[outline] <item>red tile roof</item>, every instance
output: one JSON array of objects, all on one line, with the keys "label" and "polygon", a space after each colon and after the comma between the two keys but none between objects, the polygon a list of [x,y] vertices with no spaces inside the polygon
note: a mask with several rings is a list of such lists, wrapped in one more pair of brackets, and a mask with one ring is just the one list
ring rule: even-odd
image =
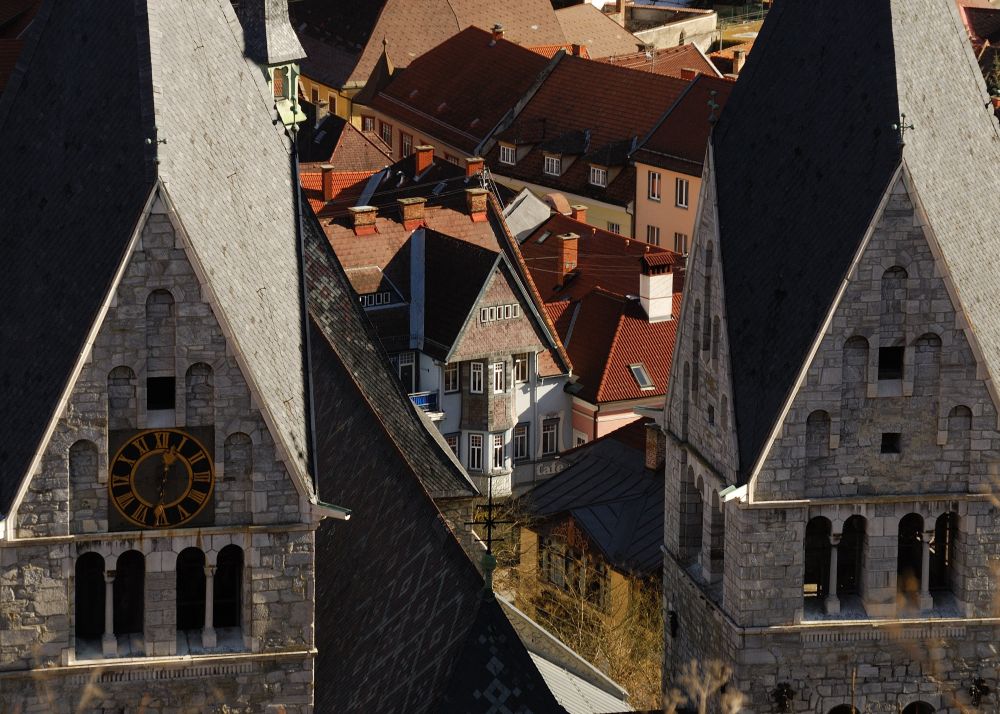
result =
[{"label": "red tile roof", "polygon": [[329,218],[341,211],[347,206],[354,205],[355,200],[361,196],[363,190],[374,171],[349,172],[333,171],[333,199],[329,204],[323,200],[322,191],[322,175],[317,164],[301,167],[300,178],[303,192],[317,216],[321,218]]},{"label": "red tile roof", "polygon": [[415,128],[419,131],[470,153],[494,128],[499,121],[524,95],[550,62],[543,56],[506,40],[494,41],[490,32],[470,26],[413,61],[405,71],[397,73],[385,88],[370,100],[370,106]]},{"label": "red tile roof", "polygon": [[691,70],[712,76],[720,75],[715,66],[694,44],[685,44],[679,46],[652,50],[649,54],[643,51],[603,58],[599,61],[620,66],[672,77],[681,78],[683,70]]},{"label": "red tile roof", "polygon": [[[710,119],[719,117],[736,82],[731,80],[704,75],[697,78],[633,155],[635,161],[665,168],[698,177],[702,175],[703,162],[710,133],[715,122]],[[709,102],[718,105],[714,110]]]},{"label": "red tile roof", "polygon": [[583,3],[557,10],[556,15],[568,42],[588,46],[590,57],[599,58],[636,52],[643,42],[589,2]]},{"label": "red tile roof", "polygon": [[[486,158],[491,170],[501,175],[621,205],[627,204],[634,196],[634,179],[625,167],[615,176],[615,170],[609,171],[611,181],[607,188],[592,186],[589,180],[589,166],[591,162],[610,167],[624,167],[633,143],[644,137],[679,96],[689,82],[572,56],[564,56],[508,129],[496,136],[501,141],[531,146],[529,153],[514,166],[499,164],[499,147],[493,146]],[[545,146],[552,145],[563,155],[565,163],[578,156],[557,178],[543,173]]]},{"label": "red tile roof", "polygon": [[754,45],[754,39],[743,43],[729,46],[723,49],[712,52],[708,55],[709,59],[714,63],[719,72],[726,74],[733,73],[733,61],[735,57],[735,51],[742,50],[748,57]]},{"label": "red tile roof", "polygon": [[[680,264],[683,259],[674,252],[615,234],[559,214],[554,214],[540,226],[521,244],[520,249],[542,298],[547,304],[568,298],[578,300],[599,286],[619,295],[638,294],[642,256],[658,254],[673,264]],[[558,266],[558,242],[552,238],[565,233],[579,234],[577,267],[569,281],[563,287],[563,278]],[[546,234],[546,239],[539,243],[539,239]]]},{"label": "red tile roof", "polygon": [[[548,45],[532,46],[527,48],[536,53],[542,55],[550,59],[558,52],[562,50],[568,54],[574,54],[574,48],[573,44],[556,44],[554,45]],[[591,57],[586,46],[577,44],[579,56],[590,59]]]}]

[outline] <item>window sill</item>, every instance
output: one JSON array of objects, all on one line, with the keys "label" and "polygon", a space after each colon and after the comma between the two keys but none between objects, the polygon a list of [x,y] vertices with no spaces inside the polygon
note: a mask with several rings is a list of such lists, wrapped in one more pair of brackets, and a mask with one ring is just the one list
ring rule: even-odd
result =
[{"label": "window sill", "polygon": [[660,203],[662,199],[658,197],[648,196],[647,199],[654,202]]}]

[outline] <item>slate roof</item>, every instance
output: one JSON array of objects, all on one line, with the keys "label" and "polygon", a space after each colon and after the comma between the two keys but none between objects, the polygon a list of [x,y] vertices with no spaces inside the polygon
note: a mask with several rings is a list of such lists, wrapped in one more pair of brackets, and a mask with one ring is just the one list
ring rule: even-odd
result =
[{"label": "slate roof", "polygon": [[[741,483],[749,476],[879,203],[902,158],[940,246],[943,258],[991,375],[1000,375],[1000,310],[995,294],[1000,275],[1000,259],[995,250],[997,197],[1000,193],[1000,134],[953,0],[881,0],[867,4],[864,16],[845,12],[841,2],[777,3],[764,22],[759,38],[716,128],[713,141],[720,238],[737,431]],[[903,112],[914,126],[901,150],[893,125]],[[809,31],[817,26],[827,28],[820,36]]]},{"label": "slate roof", "polygon": [[[492,145],[485,158],[491,170],[495,173],[619,205],[626,205],[635,197],[635,170],[624,165],[627,152],[612,151],[611,146],[620,147],[645,136],[686,87],[685,81],[572,56],[564,56],[509,126],[495,135],[492,139],[529,147],[530,151],[513,166],[499,164],[499,146]],[[583,155],[605,152],[616,157],[621,169],[605,188],[590,185],[589,162]],[[557,177],[543,173],[545,150],[563,154],[563,174]]]},{"label": "slate roof", "polygon": [[662,566],[661,545],[663,532],[664,480],[645,465],[645,431],[649,420],[639,420],[564,454],[562,458],[573,462],[560,473],[544,481],[521,497],[521,505],[529,516],[544,522],[569,516],[589,537],[611,567],[621,572],[653,576]]},{"label": "slate roof", "polygon": [[2,93],[15,66],[23,45],[23,41],[18,39],[0,39],[0,93]]},{"label": "slate roof", "polygon": [[34,18],[42,4],[42,0],[0,0],[0,39],[18,39]]},{"label": "slate roof", "polygon": [[599,58],[634,53],[644,43],[588,1],[580,4],[557,10],[556,14],[567,42],[585,45],[591,58]]},{"label": "slate roof", "polygon": [[355,519],[349,523],[324,521],[317,532],[316,631],[315,707],[319,711],[479,712],[485,707],[497,712],[562,712],[496,600],[483,596],[483,580],[428,495],[436,477],[453,471],[458,466],[441,440],[417,422],[420,417],[398,386],[374,341],[340,267],[314,217],[304,220],[308,266],[317,429],[318,490],[324,499],[349,499]]},{"label": "slate roof", "polygon": [[[7,308],[0,319],[0,380],[11,386],[4,395],[24,408],[4,411],[0,419],[7,435],[0,458],[0,512],[5,512],[63,392],[155,185],[183,224],[190,257],[206,271],[205,292],[211,296],[238,360],[294,476],[307,477],[299,295],[291,177],[284,169],[290,159],[280,128],[273,125],[268,89],[260,69],[244,58],[239,24],[229,2],[161,0],[125,14],[111,1],[84,3],[56,0],[43,6],[29,33],[23,61],[25,75],[15,72],[0,102],[0,164],[17,168],[1,174],[6,259],[0,269],[0,296]],[[59,77],[71,91],[52,93],[50,78]],[[219,131],[219,106],[229,107],[225,131]],[[73,251],[65,248],[68,234],[74,239]],[[278,167],[270,172],[257,169],[261,164]],[[202,71],[208,58],[213,72]]]},{"label": "slate roof", "polygon": [[414,60],[404,72],[397,73],[384,89],[365,103],[425,134],[471,154],[538,79],[550,64],[545,57],[505,39],[494,41],[490,32],[470,26]]},{"label": "slate roof", "polygon": [[695,44],[689,43],[679,46],[654,49],[648,52],[642,51],[603,58],[600,61],[624,67],[683,79],[684,70],[691,70],[711,76],[720,76],[719,72],[705,54]]},{"label": "slate roof", "polygon": [[565,43],[566,39],[549,0],[508,0],[498,3],[487,0],[375,0],[361,3],[331,2],[324,0],[306,0],[291,6],[296,27],[307,51],[312,54],[317,42],[333,48],[318,63],[310,59],[303,63],[303,73],[333,87],[360,86],[366,82],[383,50],[382,41],[386,38],[388,57],[396,68],[406,67],[416,58],[469,26],[488,29],[500,22],[508,40],[528,46]]},{"label": "slate roof", "polygon": [[[693,81],[631,156],[633,161],[660,167],[700,178],[702,174],[704,159],[711,130],[722,111],[735,84],[733,81],[706,75],[701,75]],[[709,103],[716,104],[716,108],[709,107]]]}]

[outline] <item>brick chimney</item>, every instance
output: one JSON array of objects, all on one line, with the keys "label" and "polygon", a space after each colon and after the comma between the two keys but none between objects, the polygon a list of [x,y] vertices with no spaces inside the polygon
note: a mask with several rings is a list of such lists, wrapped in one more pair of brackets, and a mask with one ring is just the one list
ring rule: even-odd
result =
[{"label": "brick chimney", "polygon": [[322,173],[322,191],[323,201],[326,202],[333,200],[333,175],[334,167],[329,164],[324,164],[320,166]]},{"label": "brick chimney", "polygon": [[406,198],[396,199],[400,210],[400,217],[405,229],[409,230],[413,230],[422,225],[424,218],[424,212],[425,204],[427,199],[423,197],[412,197]]},{"label": "brick chimney", "polygon": [[581,45],[574,42],[571,46],[571,52],[573,56],[579,57],[581,54]]},{"label": "brick chimney", "polygon": [[562,279],[563,279],[577,267],[578,259],[578,246],[579,238],[578,234],[571,232],[557,236],[559,248],[559,264],[558,269]]},{"label": "brick chimney", "polygon": [[504,38],[504,29],[501,23],[496,23],[492,28],[492,44],[494,44],[498,41]]},{"label": "brick chimney", "polygon": [[354,231],[356,235],[369,235],[376,232],[376,224],[377,208],[373,206],[357,206],[355,207],[350,207],[349,210],[352,216]]},{"label": "brick chimney", "polygon": [[466,176],[471,177],[482,173],[484,165],[484,158],[477,156],[465,158],[466,168]]},{"label": "brick chimney", "polygon": [[571,212],[570,214],[572,219],[583,223],[587,223],[587,206],[581,204],[571,205]]},{"label": "brick chimney", "polygon": [[746,51],[742,49],[734,50],[734,55],[732,65],[732,74],[739,74],[744,66],[746,58]]},{"label": "brick chimney", "polygon": [[434,157],[434,147],[429,145],[420,145],[415,147],[415,162],[416,164],[415,175],[420,175],[432,165]]},{"label": "brick chimney", "polygon": [[640,303],[647,316],[648,322],[653,323],[671,319],[672,315],[673,289],[673,276],[669,253],[647,253],[641,257],[640,294]]},{"label": "brick chimney", "polygon": [[482,222],[487,220],[487,190],[482,188],[465,188],[467,208],[473,222]]},{"label": "brick chimney", "polygon": [[665,457],[666,437],[659,425],[655,422],[646,424],[645,465],[647,469],[658,470],[665,464]]}]

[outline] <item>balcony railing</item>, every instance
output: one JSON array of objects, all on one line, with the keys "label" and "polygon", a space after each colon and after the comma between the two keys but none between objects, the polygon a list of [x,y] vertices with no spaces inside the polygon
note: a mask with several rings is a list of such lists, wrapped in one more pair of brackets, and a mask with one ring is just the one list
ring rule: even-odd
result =
[{"label": "balcony railing", "polygon": [[438,391],[426,391],[424,392],[411,393],[409,397],[413,404],[425,412],[439,412]]}]

